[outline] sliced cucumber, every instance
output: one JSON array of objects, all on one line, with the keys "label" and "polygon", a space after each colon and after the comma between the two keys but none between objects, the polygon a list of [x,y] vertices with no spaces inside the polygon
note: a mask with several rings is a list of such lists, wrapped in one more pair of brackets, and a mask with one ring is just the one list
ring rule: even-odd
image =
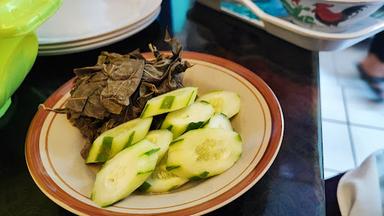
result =
[{"label": "sliced cucumber", "polygon": [[139,118],[129,121],[118,126],[103,133],[96,139],[92,145],[85,163],[89,163],[104,162],[111,158],[123,149],[143,139],[148,132],[153,118],[149,118],[141,119]]},{"label": "sliced cucumber", "polygon": [[143,192],[158,193],[168,192],[169,191],[177,188],[189,181],[187,178],[178,177],[178,176],[171,172],[167,171],[166,166],[167,156],[164,156],[164,157],[156,167],[153,173],[152,174],[139,189],[139,190]]},{"label": "sliced cucumber", "polygon": [[194,180],[201,179],[220,174],[228,169],[239,159],[242,152],[242,143],[240,135],[236,132],[223,129],[213,128],[204,128],[202,129],[192,130],[177,138],[169,148],[168,152],[167,169],[178,176]]},{"label": "sliced cucumber", "polygon": [[214,108],[216,113],[221,113],[225,114],[229,119],[240,111],[240,99],[239,95],[233,92],[219,90],[221,91],[216,91],[209,93],[206,94],[198,98],[197,101],[205,101],[211,104]]},{"label": "sliced cucumber", "polygon": [[191,130],[199,128],[203,126],[211,117],[214,113],[213,107],[209,104],[205,102],[199,102],[191,104],[191,105],[180,110],[175,111],[168,114],[164,120],[161,128],[170,130],[173,134],[173,137],[176,138],[185,132]]},{"label": "sliced cucumber", "polygon": [[210,119],[208,123],[206,124],[205,128],[219,128],[228,130],[232,131],[233,130],[231,124],[231,123],[227,116],[221,113],[216,113],[218,114],[213,115]]},{"label": "sliced cucumber", "polygon": [[198,89],[195,87],[184,87],[161,95],[151,99],[147,102],[141,114],[141,118],[144,118],[161,114],[177,110],[185,107],[191,104],[195,101],[197,94]]},{"label": "sliced cucumber", "polygon": [[101,170],[97,174],[92,193],[91,198],[97,205],[104,207],[112,204],[128,196],[141,185],[151,174],[155,168],[158,157],[157,151],[160,149],[156,145],[146,140],[143,140],[138,143],[130,147],[123,150],[110,160],[106,162]]},{"label": "sliced cucumber", "polygon": [[148,131],[150,132],[146,135],[145,139],[153,143],[159,147],[160,147],[159,153],[159,161],[161,160],[167,151],[170,144],[173,138],[173,134],[170,131],[166,130],[154,130],[152,131]]}]

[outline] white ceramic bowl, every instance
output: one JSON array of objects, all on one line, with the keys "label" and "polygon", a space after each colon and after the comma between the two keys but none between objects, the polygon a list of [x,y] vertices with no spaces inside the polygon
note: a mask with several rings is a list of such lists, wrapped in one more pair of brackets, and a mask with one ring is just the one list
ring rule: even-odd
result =
[{"label": "white ceramic bowl", "polygon": [[383,5],[384,1],[380,0],[281,0],[281,1],[289,14],[293,22],[299,25],[316,30],[327,32],[340,32],[345,30],[349,27],[357,22],[362,21],[373,13]]}]

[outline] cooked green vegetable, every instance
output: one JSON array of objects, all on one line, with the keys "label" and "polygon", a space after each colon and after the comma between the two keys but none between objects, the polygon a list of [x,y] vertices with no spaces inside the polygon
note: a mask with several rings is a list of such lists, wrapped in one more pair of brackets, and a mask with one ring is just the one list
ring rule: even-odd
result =
[{"label": "cooked green vegetable", "polygon": [[167,170],[177,175],[178,176],[195,180],[207,178],[211,176],[217,175],[229,169],[239,158],[242,152],[242,142],[239,134],[235,132],[224,129],[212,128],[204,128],[202,129],[192,130],[177,138],[169,148],[167,162]]},{"label": "cooked green vegetable", "polygon": [[142,119],[138,118],[127,122],[107,131],[103,133],[96,139],[92,145],[87,158],[86,159],[86,163],[90,163],[103,162],[111,158],[123,149],[139,141],[145,137],[150,127],[152,120],[151,116],[150,118]]},{"label": "cooked green vegetable", "polygon": [[145,139],[153,143],[160,148],[159,153],[159,162],[161,159],[166,153],[171,142],[173,138],[173,134],[170,131],[166,130],[152,130],[154,131],[149,131],[149,132],[145,137]]},{"label": "cooked green vegetable", "polygon": [[197,87],[184,87],[153,98],[148,101],[147,102],[141,115],[142,118],[153,116],[177,110],[188,106],[194,102],[197,95]]},{"label": "cooked green vegetable", "polygon": [[231,123],[227,116],[221,113],[216,113],[211,117],[209,121],[204,127],[207,128],[219,128],[228,130],[233,131]]},{"label": "cooked green vegetable", "polygon": [[171,190],[175,189],[189,181],[187,180],[189,179],[180,177],[167,170],[166,167],[167,156],[165,156],[156,167],[154,171],[150,177],[146,180],[142,186],[140,186],[139,190],[143,192],[160,193],[167,192]]},{"label": "cooked green vegetable", "polygon": [[91,196],[91,199],[99,206],[105,207],[114,203],[128,196],[141,185],[151,174],[155,168],[158,157],[157,151],[160,148],[146,140],[144,140],[132,146],[123,150],[110,160],[106,162],[102,169],[97,173],[96,178]]},{"label": "cooked green vegetable", "polygon": [[176,138],[185,132],[191,130],[199,128],[203,126],[211,117],[214,113],[213,107],[209,104],[205,102],[196,102],[187,107],[183,108],[183,109],[172,112],[167,115],[162,124],[161,128],[170,130],[173,134],[173,137]]},{"label": "cooked green vegetable", "polygon": [[[182,75],[184,71],[192,65],[187,62],[182,60],[181,55],[182,48],[181,43],[167,33],[164,40],[169,46],[172,54],[167,54],[158,51],[156,47],[150,44],[149,48],[153,52],[154,59],[147,59],[137,50],[123,55],[116,53],[101,52],[95,65],[81,68],[73,69],[76,76],[73,87],[70,92],[71,96],[68,99],[64,109],[58,109],[52,110],[61,113],[66,113],[67,117],[74,126],[78,128],[87,141],[81,152],[81,154],[85,159],[88,155],[91,144],[100,134],[125,122],[139,117],[147,101],[154,97],[182,87]],[[171,97],[164,101],[163,107],[171,106],[173,102]],[[46,108],[48,111],[53,109]]]},{"label": "cooked green vegetable", "polygon": [[198,98],[197,101],[205,101],[211,104],[214,108],[216,113],[221,113],[225,114],[228,118],[230,118],[237,114],[240,110],[240,99],[239,95],[233,92],[220,90],[221,91],[214,91],[206,94]]}]

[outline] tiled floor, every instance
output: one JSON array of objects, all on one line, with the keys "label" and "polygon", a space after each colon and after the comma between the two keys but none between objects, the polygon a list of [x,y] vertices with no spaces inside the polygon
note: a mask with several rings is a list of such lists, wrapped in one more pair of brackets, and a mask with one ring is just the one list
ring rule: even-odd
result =
[{"label": "tiled floor", "polygon": [[380,148],[384,148],[384,103],[380,104],[376,103],[371,100],[374,95],[367,86],[359,77],[356,68],[356,64],[365,57],[369,43],[365,42],[342,51],[326,52],[320,52],[320,87],[322,118],[323,140],[324,163],[325,179],[358,166],[368,155]]}]

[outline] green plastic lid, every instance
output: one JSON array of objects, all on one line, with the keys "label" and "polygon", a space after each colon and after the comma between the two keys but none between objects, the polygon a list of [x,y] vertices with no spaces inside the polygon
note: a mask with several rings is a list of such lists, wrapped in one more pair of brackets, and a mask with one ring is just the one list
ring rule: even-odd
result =
[{"label": "green plastic lid", "polygon": [[47,19],[54,14],[61,4],[61,0],[0,0],[0,38],[9,37],[20,36],[29,33],[33,31]]}]

